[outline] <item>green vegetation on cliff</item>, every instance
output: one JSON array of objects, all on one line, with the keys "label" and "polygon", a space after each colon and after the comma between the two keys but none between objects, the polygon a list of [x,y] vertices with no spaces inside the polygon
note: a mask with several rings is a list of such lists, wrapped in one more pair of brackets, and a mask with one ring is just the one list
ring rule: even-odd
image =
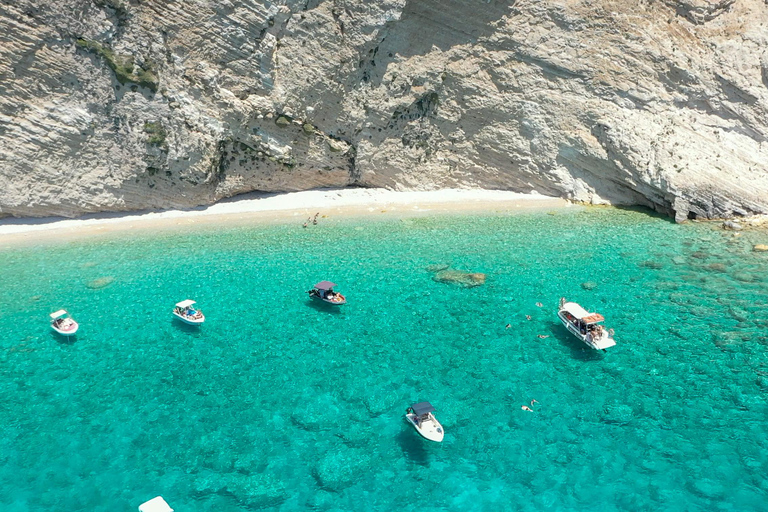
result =
[{"label": "green vegetation on cliff", "polygon": [[133,83],[157,92],[158,86],[158,80],[154,70],[154,66],[151,61],[147,61],[143,66],[134,66],[134,57],[131,55],[123,55],[115,53],[109,46],[102,44],[98,42],[79,38],[76,42],[77,47],[101,57],[107,65],[114,73],[118,81],[122,84]]},{"label": "green vegetation on cliff", "polygon": [[144,131],[149,134],[148,143],[160,147],[165,147],[165,143],[167,134],[165,130],[160,122],[145,122],[144,127]]}]

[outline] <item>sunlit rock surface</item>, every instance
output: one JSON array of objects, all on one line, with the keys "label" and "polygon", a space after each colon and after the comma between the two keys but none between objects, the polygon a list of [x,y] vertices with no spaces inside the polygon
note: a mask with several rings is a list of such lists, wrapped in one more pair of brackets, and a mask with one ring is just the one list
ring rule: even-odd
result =
[{"label": "sunlit rock surface", "polygon": [[475,187],[538,192],[585,202],[646,205],[682,220],[693,216],[722,217],[768,212],[768,5],[762,0],[571,1],[407,0],[150,1],[102,0],[17,0],[0,6],[0,215],[41,216],[201,205],[249,191],[291,191],[323,187],[361,186],[400,189]]}]

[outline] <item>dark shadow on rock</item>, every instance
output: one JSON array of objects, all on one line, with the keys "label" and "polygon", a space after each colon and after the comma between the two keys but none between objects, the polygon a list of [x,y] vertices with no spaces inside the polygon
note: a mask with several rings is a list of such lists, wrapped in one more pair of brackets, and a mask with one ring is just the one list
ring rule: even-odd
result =
[{"label": "dark shadow on rock", "polygon": [[510,12],[516,0],[480,0],[470,2],[466,0],[408,0],[399,19],[388,23],[377,46],[368,50],[368,54],[360,56],[360,69],[363,75],[363,81],[369,81],[378,87],[391,61],[426,55],[435,47],[443,51],[447,51],[454,47],[476,43],[479,39],[492,35],[496,29],[495,24]]}]

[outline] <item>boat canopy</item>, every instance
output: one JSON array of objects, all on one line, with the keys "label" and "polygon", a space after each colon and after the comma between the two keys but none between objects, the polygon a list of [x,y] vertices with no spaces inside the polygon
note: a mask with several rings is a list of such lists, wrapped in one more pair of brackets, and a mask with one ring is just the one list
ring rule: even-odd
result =
[{"label": "boat canopy", "polygon": [[324,291],[331,290],[334,286],[335,288],[336,284],[329,281],[321,281],[314,286],[315,289],[322,290],[326,290]]},{"label": "boat canopy", "polygon": [[590,315],[590,313],[588,312],[578,304],[571,302],[567,302],[562,306],[562,310],[569,313],[578,319],[581,319]]},{"label": "boat canopy", "polygon": [[66,310],[62,310],[64,309],[60,310],[50,314],[51,319],[55,319],[63,317],[67,315],[67,314]]},{"label": "boat canopy", "polygon": [[160,496],[158,496],[138,506],[139,512],[173,512],[173,510],[164,499]]},{"label": "boat canopy", "polygon": [[423,402],[412,405],[411,407],[413,411],[417,416],[421,416],[428,413],[437,410],[428,402]]},{"label": "boat canopy", "polygon": [[192,305],[196,303],[195,301],[191,300],[185,300],[176,304],[177,307],[181,308],[185,308]]},{"label": "boat canopy", "polygon": [[596,313],[593,313],[581,319],[584,323],[589,324],[595,323],[599,322],[604,321],[604,317],[600,314]]}]

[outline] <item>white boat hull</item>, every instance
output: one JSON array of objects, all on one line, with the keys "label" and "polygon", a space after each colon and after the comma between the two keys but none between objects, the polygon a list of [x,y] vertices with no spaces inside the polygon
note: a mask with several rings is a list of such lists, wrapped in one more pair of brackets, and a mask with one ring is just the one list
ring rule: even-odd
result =
[{"label": "white boat hull", "polygon": [[558,317],[569,332],[579,339],[585,344],[591,348],[598,350],[604,350],[616,345],[615,341],[608,332],[603,331],[602,336],[598,338],[593,337],[591,334],[582,334],[578,327],[576,326],[565,317],[562,310],[558,312]]},{"label": "white boat hull", "polygon": [[318,300],[327,304],[334,305],[338,306],[346,304],[346,299],[342,296],[341,300],[336,301],[330,300],[320,296],[317,294],[311,294],[311,298]]},{"label": "white boat hull", "polygon": [[73,320],[70,329],[61,329],[56,326],[51,325],[52,330],[59,334],[63,336],[71,336],[75,335],[79,328],[79,324]]},{"label": "white boat hull", "polygon": [[174,311],[173,313],[176,318],[185,323],[189,325],[200,325],[205,322],[205,317],[201,314],[200,318],[192,318],[179,314]]},{"label": "white boat hull", "polygon": [[444,438],[444,430],[441,425],[431,413],[429,415],[429,419],[422,421],[417,425],[416,420],[417,416],[412,413],[406,413],[406,419],[416,430],[423,438],[436,442],[442,442]]}]

